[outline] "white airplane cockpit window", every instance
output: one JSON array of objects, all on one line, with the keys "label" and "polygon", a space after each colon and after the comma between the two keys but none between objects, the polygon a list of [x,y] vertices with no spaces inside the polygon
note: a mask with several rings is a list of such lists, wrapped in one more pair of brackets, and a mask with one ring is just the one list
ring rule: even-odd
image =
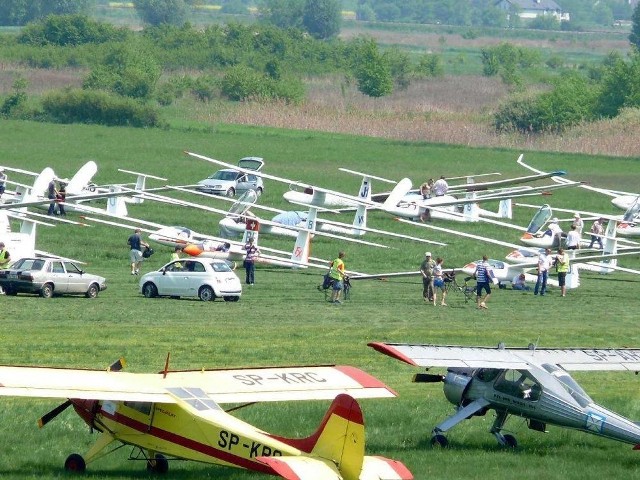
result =
[{"label": "white airplane cockpit window", "polygon": [[551,218],[553,214],[551,208],[547,205],[543,205],[540,209],[534,216],[529,225],[527,229],[527,233],[534,234],[538,233],[543,227]]},{"label": "white airplane cockpit window", "polygon": [[542,390],[540,383],[536,380],[530,372],[525,370],[521,370],[507,369],[498,378],[494,384],[495,390],[502,393],[515,397],[531,401],[535,401],[539,400]]},{"label": "white airplane cockpit window", "polygon": [[146,415],[150,415],[151,411],[151,402],[129,401],[123,401],[124,405],[129,408],[131,408]]},{"label": "white airplane cockpit window", "polygon": [[257,196],[255,190],[248,190],[241,195],[238,199],[231,207],[228,214],[235,215],[243,215],[257,200]]},{"label": "white airplane cockpit window", "polygon": [[625,213],[623,219],[626,222],[632,223],[638,219],[636,218],[640,216],[640,197],[638,197]]},{"label": "white airplane cockpit window", "polygon": [[555,365],[549,364],[543,364],[542,367],[555,377],[565,390],[577,401],[580,406],[585,407],[591,403],[593,403],[593,401],[588,395],[569,374],[569,373]]}]

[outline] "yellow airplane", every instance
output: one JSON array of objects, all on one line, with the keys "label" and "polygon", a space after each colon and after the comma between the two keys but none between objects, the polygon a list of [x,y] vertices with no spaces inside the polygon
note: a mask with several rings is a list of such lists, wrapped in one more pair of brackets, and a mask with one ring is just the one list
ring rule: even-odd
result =
[{"label": "yellow airplane", "polygon": [[[414,477],[401,462],[377,456],[365,456],[364,420],[356,398],[375,398],[392,397],[397,395],[379,380],[356,368],[347,366],[314,366],[184,371],[168,371],[168,358],[164,371],[157,374],[140,374],[121,372],[124,363],[121,359],[106,370],[86,370],[38,367],[0,366],[0,396],[15,396],[69,399],[38,420],[42,427],[71,405],[92,430],[100,432],[97,442],[83,455],[71,454],[64,463],[67,471],[84,472],[87,464],[113,451],[113,442],[135,447],[130,458],[146,460],[147,470],[159,473],[167,473],[170,459],[184,459],[248,469],[293,480],[383,480],[409,480]],[[334,399],[316,432],[307,438],[291,439],[270,434],[232,416],[228,412],[257,402]],[[234,408],[224,411],[219,404],[237,404]]]}]

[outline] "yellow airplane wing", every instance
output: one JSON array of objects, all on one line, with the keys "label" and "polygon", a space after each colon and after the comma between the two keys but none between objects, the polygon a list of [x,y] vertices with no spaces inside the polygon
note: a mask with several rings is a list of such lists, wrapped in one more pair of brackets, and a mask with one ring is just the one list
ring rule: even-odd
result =
[{"label": "yellow airplane wing", "polygon": [[153,374],[41,367],[0,366],[0,396],[16,396],[50,398],[65,398],[166,403],[176,403],[175,397],[167,391],[172,388],[200,388],[217,403],[239,403],[250,402],[333,399],[340,393],[347,393],[355,398],[378,398],[396,396],[395,392],[378,380],[359,369],[348,366],[309,366],[182,371]]}]

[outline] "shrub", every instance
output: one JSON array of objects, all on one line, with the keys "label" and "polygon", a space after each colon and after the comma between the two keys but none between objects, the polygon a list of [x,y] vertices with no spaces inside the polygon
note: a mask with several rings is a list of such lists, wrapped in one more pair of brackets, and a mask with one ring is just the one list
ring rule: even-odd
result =
[{"label": "shrub", "polygon": [[426,54],[421,56],[417,66],[415,67],[414,72],[417,76],[424,77],[438,77],[444,75],[444,68],[442,58],[441,56],[434,54]]},{"label": "shrub", "polygon": [[84,15],[50,15],[37,22],[28,24],[18,36],[18,42],[25,44],[42,46],[46,45],[73,46],[90,43],[98,44],[110,41],[122,41],[130,34],[124,29],[118,29],[108,24],[95,21]]},{"label": "shrub", "polygon": [[132,99],[124,98],[102,91],[90,91],[78,89],[68,89],[70,90],[52,92],[46,95],[42,101],[43,111],[50,120],[60,123],[86,123],[113,126],[153,127],[160,126],[161,123],[158,110],[151,106],[142,104]]}]

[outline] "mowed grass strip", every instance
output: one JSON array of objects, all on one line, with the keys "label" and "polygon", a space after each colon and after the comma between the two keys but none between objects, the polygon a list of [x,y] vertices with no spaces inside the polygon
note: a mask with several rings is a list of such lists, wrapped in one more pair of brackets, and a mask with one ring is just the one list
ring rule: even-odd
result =
[{"label": "mowed grass strip", "polygon": [[[104,368],[121,355],[127,358],[129,372],[161,371],[168,351],[174,369],[339,363],[357,366],[382,379],[400,394],[398,399],[362,401],[368,432],[368,452],[403,460],[418,478],[512,478],[514,470],[522,478],[580,479],[601,477],[634,478],[638,458],[629,446],[554,427],[545,435],[528,430],[522,419],[511,419],[507,425],[521,443],[516,452],[503,452],[489,433],[493,414],[467,421],[450,432],[451,450],[434,452],[429,446],[430,429],[453,412],[438,385],[415,385],[409,380],[418,370],[377,354],[365,345],[371,341],[383,341],[481,345],[525,346],[532,341],[542,346],[630,347],[639,346],[637,280],[630,274],[582,274],[582,286],[562,299],[555,290],[543,298],[500,289],[491,299],[488,311],[478,311],[459,294],[450,294],[447,308],[424,305],[418,278],[353,283],[351,298],[339,307],[328,304],[318,289],[323,271],[258,268],[255,287],[245,289],[240,303],[142,298],[135,277],[129,275],[126,239],[130,231],[99,225],[80,227],[63,225],[38,230],[37,248],[87,261],[86,270],[107,277],[109,289],[94,300],[75,298],[1,297],[0,363],[95,368]],[[501,171],[504,177],[528,174],[514,163],[520,152],[389,141],[361,137],[220,125],[209,131],[142,130],[88,126],[60,126],[22,122],[4,122],[0,128],[0,164],[38,171],[51,165],[59,175],[69,177],[89,158],[98,162],[97,184],[130,181],[118,168],[146,172],[168,178],[171,184],[190,184],[215,171],[217,167],[185,156],[185,149],[233,163],[247,154],[265,157],[265,172],[355,194],[361,180],[336,170],[341,166],[397,180],[408,175],[416,186],[426,178]],[[35,420],[58,403],[54,401],[3,398],[0,474],[4,478],[60,478],[64,458],[72,452],[84,453],[96,438],[71,410],[40,431]],[[385,250],[316,237],[311,254],[330,261],[340,249],[347,251],[347,268],[368,273],[417,269],[426,249],[445,258],[446,266],[460,266],[484,254],[503,259],[508,249],[403,224],[380,212],[370,212],[369,225],[446,242],[448,247],[431,246],[374,235],[364,238],[391,246]],[[639,160],[562,154],[527,153],[525,158],[540,169],[567,169],[571,178],[610,188],[637,191]],[[309,435],[317,426],[330,402],[261,404],[238,412],[238,416],[280,435]],[[637,376],[623,373],[581,373],[574,376],[597,401],[633,419],[640,418]],[[220,217],[187,208],[147,203],[130,207],[130,215],[215,235]],[[559,207],[618,213],[607,197],[577,188],[525,201]],[[147,477],[143,462],[127,462],[128,448],[89,464],[89,476],[98,479]],[[250,473],[178,461],[171,465],[172,478],[215,478],[246,479],[260,477]],[[436,222],[437,225],[516,242],[519,232],[491,225]],[[288,187],[268,180],[262,204],[292,209],[280,197]],[[169,259],[170,250],[159,246],[143,270],[157,269]],[[291,251],[293,241],[261,237],[259,245]],[[526,226],[534,210],[516,207],[513,223]],[[228,209],[220,200],[192,197],[193,201]],[[639,268],[637,257],[621,261],[622,265]],[[374,181],[374,192],[389,188]],[[339,220],[351,222],[350,214],[341,214]]]}]

